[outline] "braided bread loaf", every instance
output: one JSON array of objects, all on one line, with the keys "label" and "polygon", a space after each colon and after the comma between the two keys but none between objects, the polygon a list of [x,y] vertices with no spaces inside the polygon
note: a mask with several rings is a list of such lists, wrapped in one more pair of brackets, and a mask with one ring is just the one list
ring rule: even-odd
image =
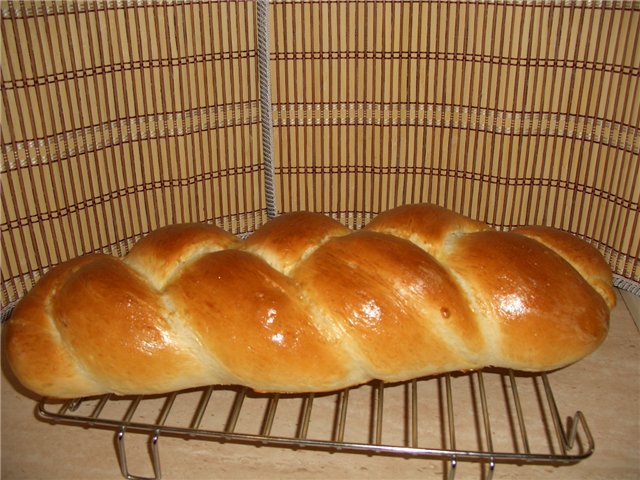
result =
[{"label": "braided bread loaf", "polygon": [[242,384],[259,391],[282,392],[329,391],[374,380],[399,381],[444,372],[494,366],[531,371],[551,370],[569,364],[592,352],[606,337],[610,310],[615,303],[610,270],[597,250],[573,236],[548,228],[523,228],[505,233],[436,206],[422,204],[397,208],[379,215],[363,229],[355,232],[320,214],[292,213],[273,219],[244,241],[208,224],[187,224],[164,227],[141,239],[123,259],[101,254],[87,255],[52,268],[19,304],[5,329],[7,359],[20,382],[41,395],[63,398],[101,394],[105,392],[151,394],[210,384]]}]

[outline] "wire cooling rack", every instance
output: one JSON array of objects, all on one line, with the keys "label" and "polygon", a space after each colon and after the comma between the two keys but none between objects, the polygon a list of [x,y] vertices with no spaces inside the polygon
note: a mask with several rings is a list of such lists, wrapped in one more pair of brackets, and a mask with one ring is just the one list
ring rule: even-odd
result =
[{"label": "wire cooling rack", "polygon": [[484,478],[491,480],[498,463],[561,465],[575,463],[591,455],[595,443],[581,411],[562,419],[547,374],[530,375],[498,370],[487,370],[465,374],[450,374],[395,384],[377,382],[328,394],[287,395],[259,394],[244,388],[212,386],[157,396],[120,397],[111,395],[68,401],[62,404],[43,399],[36,410],[41,418],[55,422],[114,429],[117,440],[117,455],[123,477],[130,479],[146,478],[132,474],[127,463],[125,437],[128,432],[149,434],[154,479],[161,478],[159,438],[166,436],[288,447],[357,452],[443,460],[449,463],[444,476],[454,480],[459,461],[481,462]]}]

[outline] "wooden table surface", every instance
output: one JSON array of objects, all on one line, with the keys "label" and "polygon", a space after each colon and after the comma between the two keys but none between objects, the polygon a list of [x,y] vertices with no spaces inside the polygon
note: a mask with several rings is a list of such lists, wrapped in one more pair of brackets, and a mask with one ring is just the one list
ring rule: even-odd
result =
[{"label": "wooden table surface", "polygon": [[[568,416],[577,409],[585,414],[595,440],[595,451],[588,459],[569,466],[497,464],[493,479],[514,479],[611,480],[640,479],[640,332],[620,297],[618,304],[612,314],[610,333],[603,345],[592,355],[572,366],[551,374],[550,378],[558,405],[563,415]],[[412,459],[339,452],[335,453],[227,443],[213,441],[162,437],[159,442],[163,479],[250,479],[440,479],[445,478],[450,467],[442,460]],[[35,417],[36,400],[14,385],[3,359],[2,394],[1,400],[2,422],[1,453],[2,479],[122,479],[117,458],[115,436],[112,430],[50,424]],[[127,459],[131,473],[145,477],[152,474],[146,435],[132,434],[127,437]],[[484,466],[475,463],[459,462],[455,479],[482,478]],[[500,442],[500,424],[498,420],[492,426],[496,442]]]}]

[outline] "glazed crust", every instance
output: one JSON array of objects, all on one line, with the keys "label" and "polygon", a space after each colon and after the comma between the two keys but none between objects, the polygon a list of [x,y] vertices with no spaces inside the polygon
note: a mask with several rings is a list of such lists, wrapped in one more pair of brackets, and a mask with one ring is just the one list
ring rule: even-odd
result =
[{"label": "glazed crust", "polygon": [[610,309],[616,304],[610,270],[597,249],[566,232],[534,226],[503,233],[445,209],[427,204],[398,207],[375,217],[364,229],[354,232],[326,216],[305,212],[285,214],[269,222],[243,242],[213,225],[185,224],[161,228],[141,239],[123,259],[95,253],[64,263],[48,272],[16,308],[4,331],[6,355],[17,378],[29,389],[43,396],[66,398],[103,394],[153,394],[212,384],[240,384],[262,392],[311,392],[336,390],[373,380],[401,381],[427,375],[492,366],[540,372],[566,366],[593,352],[607,336]]}]

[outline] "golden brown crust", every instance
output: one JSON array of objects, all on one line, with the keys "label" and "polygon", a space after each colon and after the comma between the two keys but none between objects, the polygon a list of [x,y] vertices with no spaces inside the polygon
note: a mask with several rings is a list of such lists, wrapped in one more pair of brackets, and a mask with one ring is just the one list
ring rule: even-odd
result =
[{"label": "golden brown crust", "polygon": [[303,390],[331,390],[338,381],[345,376],[345,364],[347,360],[339,347],[323,337],[314,326],[309,308],[300,298],[292,281],[272,268],[260,258],[240,250],[227,250],[206,255],[198,263],[186,268],[168,288],[168,293],[174,301],[177,310],[186,320],[187,326],[193,330],[205,347],[216,356],[223,365],[236,376],[236,383],[250,386],[256,390],[299,391],[302,385],[307,386]]},{"label": "golden brown crust", "polygon": [[282,272],[288,272],[304,257],[331,237],[347,235],[351,231],[338,222],[322,214],[309,212],[292,212],[272,219],[259,229],[244,242],[244,249],[261,257],[265,260],[274,268]]},{"label": "golden brown crust", "polygon": [[152,289],[133,271],[123,266],[120,260],[104,255],[86,264],[60,288],[52,300],[51,315],[61,336],[72,349],[79,363],[111,391],[122,393],[134,393],[140,390],[151,393],[164,391],[173,386],[176,370],[186,377],[197,376],[201,367],[190,356],[173,334],[160,295]]},{"label": "golden brown crust", "polygon": [[73,353],[66,347],[49,315],[51,295],[84,265],[91,262],[96,258],[92,255],[86,255],[61,264],[47,272],[30,292],[18,304],[13,312],[10,320],[4,328],[3,338],[9,364],[25,386],[32,391],[54,397],[68,398],[78,396],[102,393],[105,387],[93,381],[91,377],[83,373]]},{"label": "golden brown crust", "polygon": [[237,383],[262,391],[297,392],[333,390],[372,380],[398,381],[435,373],[495,366],[537,371],[565,366],[592,352],[605,339],[612,300],[611,273],[598,252],[577,238],[550,229],[526,227],[506,234],[441,208],[425,204],[401,207],[377,216],[364,230],[353,232],[330,218],[311,213],[286,214],[268,223],[244,242],[213,226],[186,224],[163,228],[142,239],[123,260],[105,255],[88,255],[53,268],[19,304],[5,329],[7,358],[19,381],[38,394],[66,398],[111,392],[144,394],[165,392],[209,384]]},{"label": "golden brown crust", "polygon": [[422,248],[433,255],[438,255],[447,237],[478,231],[488,230],[489,228],[486,224],[470,219],[445,208],[430,204],[414,204],[398,207],[380,214],[373,219],[364,229],[386,233],[410,240],[417,244]]},{"label": "golden brown crust", "polygon": [[124,262],[144,275],[156,288],[160,289],[181,266],[185,261],[192,261],[195,256],[205,253],[235,247],[239,241],[231,234],[213,225],[192,223],[190,224],[179,224],[162,227],[145,236],[134,245],[126,257]]},{"label": "golden brown crust", "polygon": [[613,288],[613,281],[611,269],[595,247],[571,234],[553,228],[540,226],[518,227],[511,231],[526,236],[540,242],[557,253],[570,263],[603,297],[610,309],[613,309],[616,303],[616,297]]},{"label": "golden brown crust", "polygon": [[494,340],[499,346],[494,361],[496,365],[526,370],[550,369],[571,363],[593,351],[603,341],[608,329],[609,309],[604,301],[590,285],[563,258],[534,240],[513,233],[486,231],[471,234],[457,238],[445,260],[475,299],[484,322],[491,323],[495,333]]},{"label": "golden brown crust", "polygon": [[[312,254],[294,273],[294,277],[307,293],[310,303],[321,307],[331,319],[344,330],[345,334],[368,364],[370,377],[395,381],[400,377],[415,377],[439,371],[446,365],[468,368],[479,366],[474,360],[483,347],[478,328],[464,298],[454,282],[434,258],[408,241],[380,233],[361,231],[329,241]],[[449,340],[447,335],[455,337],[456,341]]]}]

